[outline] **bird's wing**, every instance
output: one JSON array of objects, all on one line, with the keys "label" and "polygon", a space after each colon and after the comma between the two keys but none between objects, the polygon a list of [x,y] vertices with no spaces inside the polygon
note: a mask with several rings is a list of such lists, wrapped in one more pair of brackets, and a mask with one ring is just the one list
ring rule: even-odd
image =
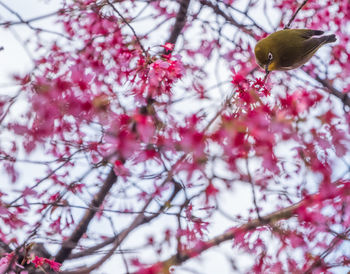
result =
[{"label": "bird's wing", "polygon": [[317,30],[313,30],[309,29],[311,30],[300,30],[300,33],[303,38],[307,39],[313,37],[311,36],[321,35],[325,32],[323,31]]}]

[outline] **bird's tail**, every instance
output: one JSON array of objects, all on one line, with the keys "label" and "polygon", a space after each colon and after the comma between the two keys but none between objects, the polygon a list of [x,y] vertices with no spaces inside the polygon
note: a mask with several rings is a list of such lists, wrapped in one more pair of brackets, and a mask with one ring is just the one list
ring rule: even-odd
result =
[{"label": "bird's tail", "polygon": [[337,40],[335,35],[333,34],[331,35],[323,36],[321,37],[323,41],[324,44],[329,43],[336,42],[336,40]]}]

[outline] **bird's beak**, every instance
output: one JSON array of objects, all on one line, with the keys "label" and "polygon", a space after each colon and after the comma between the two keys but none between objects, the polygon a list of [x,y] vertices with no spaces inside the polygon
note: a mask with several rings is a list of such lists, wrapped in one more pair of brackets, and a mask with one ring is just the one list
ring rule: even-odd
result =
[{"label": "bird's beak", "polygon": [[266,64],[264,68],[265,68],[265,72],[268,73],[269,73],[269,72],[268,68],[269,64],[270,63]]}]

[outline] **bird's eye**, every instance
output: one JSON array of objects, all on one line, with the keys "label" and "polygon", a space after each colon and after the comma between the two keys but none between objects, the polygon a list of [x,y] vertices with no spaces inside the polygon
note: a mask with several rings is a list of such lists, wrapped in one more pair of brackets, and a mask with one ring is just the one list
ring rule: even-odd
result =
[{"label": "bird's eye", "polygon": [[273,56],[271,52],[269,52],[268,55],[268,59],[270,62],[273,58]]}]

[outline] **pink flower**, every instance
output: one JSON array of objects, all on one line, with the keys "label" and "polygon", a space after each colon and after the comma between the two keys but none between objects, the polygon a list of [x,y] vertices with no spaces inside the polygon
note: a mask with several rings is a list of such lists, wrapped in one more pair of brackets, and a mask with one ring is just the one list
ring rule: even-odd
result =
[{"label": "pink flower", "polygon": [[36,256],[35,257],[32,261],[32,264],[33,262],[36,268],[43,265],[44,263],[44,258]]},{"label": "pink flower", "polygon": [[165,43],[167,44],[160,46],[162,47],[167,51],[172,51],[173,50],[175,45],[171,43]]},{"label": "pink flower", "polygon": [[49,260],[51,259],[44,258],[44,262],[48,264],[49,264],[50,267],[55,271],[59,271],[60,269],[61,263],[56,262],[53,260]]},{"label": "pink flower", "polygon": [[35,258],[30,262],[34,263],[35,267],[37,268],[43,266],[44,264],[48,264],[54,271],[59,271],[60,269],[61,263],[56,262],[53,260],[51,260],[46,258],[35,256]]}]

